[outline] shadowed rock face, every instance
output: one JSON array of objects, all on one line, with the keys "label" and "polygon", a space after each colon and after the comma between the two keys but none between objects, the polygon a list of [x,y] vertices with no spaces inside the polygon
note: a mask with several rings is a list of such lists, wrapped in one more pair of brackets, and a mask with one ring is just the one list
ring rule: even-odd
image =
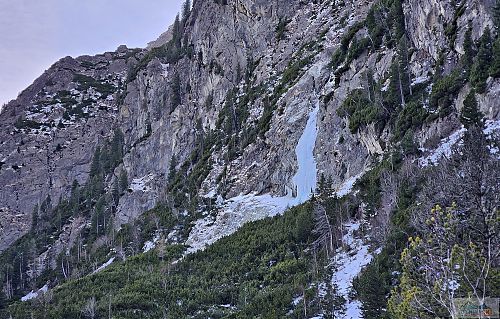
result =
[{"label": "shadowed rock face", "polygon": [[[342,5],[333,1],[265,0],[229,0],[226,6],[211,1],[196,1],[185,27],[182,41],[191,53],[171,65],[163,58],[154,58],[140,69],[133,81],[127,81],[127,75],[149,51],[120,47],[117,51],[93,57],[65,58],[56,63],[6,107],[0,115],[0,253],[30,229],[33,207],[50,197],[54,203],[67,195],[74,180],[82,184],[87,180],[94,149],[118,127],[125,135],[126,155],[114,175],[123,169],[127,172],[131,186],[116,206],[115,227],[134,220],[164,197],[171,158],[174,154],[180,164],[188,159],[202,130],[207,132],[215,128],[229,91],[236,88],[238,98],[244,98],[244,74],[251,70],[251,86],[261,89],[248,104],[248,126],[259,122],[266,103],[265,92],[273,92],[292,63],[307,58],[309,62],[298,68],[297,74],[276,96],[276,108],[272,114],[268,130],[251,143],[234,159],[227,161],[227,147],[211,153],[211,169],[199,190],[200,195],[219,188],[221,172],[226,172],[224,197],[231,197],[252,192],[282,196],[295,187],[292,180],[297,168],[295,150],[315,101],[319,100],[316,144],[314,150],[318,173],[331,176],[337,186],[362,172],[386,151],[385,146],[391,136],[390,130],[379,131],[371,125],[355,134],[351,134],[345,119],[339,117],[336,111],[351,91],[363,86],[366,71],[371,68],[377,81],[385,79],[395,55],[394,50],[383,47],[376,52],[364,53],[354,60],[340,77],[334,75],[329,63],[349,27],[364,19],[373,1],[356,1]],[[440,50],[449,44],[443,28],[453,17],[452,1],[411,1],[403,4],[410,42],[417,49],[409,64],[415,78],[430,75]],[[456,51],[460,51],[466,24],[470,18],[474,21],[473,38],[477,39],[485,28],[493,23],[487,13],[492,1],[472,1],[458,21]],[[500,85],[498,81],[491,84],[486,95],[480,97],[481,108],[490,119],[498,117],[498,97]],[[448,120],[424,128],[417,137],[420,144],[457,126],[456,121]],[[180,78],[180,104],[172,109],[174,74]],[[445,68],[451,68],[459,58],[459,54],[450,49]],[[169,32],[151,46],[165,44],[173,36]],[[278,24],[286,19],[287,23],[282,37],[278,38]],[[464,96],[463,91],[456,103],[458,109]],[[115,179],[112,175],[106,182],[110,187]],[[365,36],[367,31],[362,29],[356,35]],[[83,104],[81,112],[73,110]]]}]

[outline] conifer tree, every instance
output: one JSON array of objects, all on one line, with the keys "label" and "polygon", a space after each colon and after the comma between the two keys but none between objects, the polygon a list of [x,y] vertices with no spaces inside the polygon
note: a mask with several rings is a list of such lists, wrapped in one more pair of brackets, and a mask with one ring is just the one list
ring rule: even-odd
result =
[{"label": "conifer tree", "polygon": [[115,179],[113,183],[112,192],[112,197],[114,201],[114,204],[117,205],[119,201],[120,197],[120,192],[119,183],[118,179]]},{"label": "conifer tree", "polygon": [[79,210],[80,200],[80,190],[78,181],[75,178],[72,185],[70,198],[69,203],[72,214],[76,214]]},{"label": "conifer tree", "polygon": [[190,0],[186,0],[183,4],[183,8],[182,13],[183,24],[185,24],[190,13],[191,9],[191,2]]},{"label": "conifer tree", "polygon": [[393,2],[393,6],[391,12],[394,19],[394,32],[396,41],[402,38],[405,34],[405,16],[403,10],[402,4],[402,0],[394,0]]},{"label": "conifer tree", "polygon": [[480,44],[477,55],[474,62],[471,73],[471,77],[470,79],[472,84],[476,89],[477,93],[484,93],[486,89],[486,81],[488,77],[491,60],[492,56],[491,39],[491,34],[488,26],[480,39]]},{"label": "conifer tree", "polygon": [[479,109],[475,94],[475,90],[473,88],[466,97],[464,101],[460,116],[460,120],[464,127],[469,128],[472,126],[476,126],[480,127],[482,122],[482,115]]},{"label": "conifer tree", "polygon": [[101,155],[101,151],[100,147],[97,147],[94,153],[94,154],[91,165],[90,174],[91,177],[95,176],[101,172],[101,167],[100,163]]},{"label": "conifer tree", "polygon": [[468,72],[469,72],[471,68],[473,63],[474,57],[476,53],[474,49],[474,43],[472,39],[472,26],[471,22],[469,22],[468,27],[464,35],[463,47],[464,49],[464,54],[461,59],[462,63],[462,67]]},{"label": "conifer tree", "polygon": [[111,147],[110,152],[112,168],[116,167],[121,161],[123,157],[124,136],[120,129],[115,129],[113,138],[111,142]]},{"label": "conifer tree", "polygon": [[401,77],[401,70],[400,66],[399,59],[393,61],[390,71],[390,83],[388,93],[388,95],[386,99],[389,105],[388,106],[389,111],[396,110],[399,106],[403,106],[405,103],[403,91],[403,87]]},{"label": "conifer tree", "polygon": [[400,41],[398,51],[398,60],[400,68],[400,77],[402,93],[405,96],[409,94],[412,95],[411,82],[411,77],[409,65],[409,59],[410,59],[408,51],[408,42],[407,37],[403,35]]},{"label": "conifer tree", "polygon": [[492,60],[489,72],[490,72],[490,76],[496,78],[500,77],[500,38],[498,35],[497,38],[493,45],[492,54]]},{"label": "conifer tree", "polygon": [[170,85],[171,91],[171,105],[170,112],[173,112],[181,103],[181,91],[180,78],[178,73],[175,73],[173,77],[172,81]]},{"label": "conifer tree", "polygon": [[493,8],[492,16],[493,18],[494,25],[496,29],[497,33],[497,37],[500,30],[500,0],[497,0]]},{"label": "conifer tree", "polygon": [[31,229],[35,231],[36,233],[38,222],[39,207],[37,203],[33,208],[32,223]]},{"label": "conifer tree", "polygon": [[182,28],[180,18],[178,13],[174,21],[173,27],[173,31],[172,40],[176,48],[180,48],[181,44],[182,34]]},{"label": "conifer tree", "polygon": [[168,178],[168,182],[170,183],[172,182],[174,177],[175,177],[176,172],[177,160],[175,156],[176,155],[172,155],[170,163]]},{"label": "conifer tree", "polygon": [[119,180],[119,185],[120,193],[124,192],[128,187],[128,178],[127,173],[123,168],[120,173]]}]

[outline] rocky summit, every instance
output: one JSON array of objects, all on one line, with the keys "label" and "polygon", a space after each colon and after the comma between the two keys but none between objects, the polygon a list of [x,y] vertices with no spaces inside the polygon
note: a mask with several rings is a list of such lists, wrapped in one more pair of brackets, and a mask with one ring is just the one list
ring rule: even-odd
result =
[{"label": "rocky summit", "polygon": [[0,112],[0,318],[460,318],[460,297],[481,305],[498,314],[500,266],[500,0],[273,0],[188,0],[172,26],[143,50],[121,46],[113,53],[60,59]]}]

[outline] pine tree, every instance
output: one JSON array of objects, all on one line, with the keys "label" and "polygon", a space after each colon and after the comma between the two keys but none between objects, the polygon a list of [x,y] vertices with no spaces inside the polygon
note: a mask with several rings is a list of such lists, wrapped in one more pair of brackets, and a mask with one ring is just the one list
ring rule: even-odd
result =
[{"label": "pine tree", "polygon": [[119,182],[117,178],[116,178],[113,183],[112,192],[112,197],[115,205],[119,205],[118,204],[120,197],[120,193]]},{"label": "pine tree", "polygon": [[175,176],[176,172],[177,160],[175,156],[176,155],[172,155],[170,163],[168,178],[168,182],[171,183],[173,180]]},{"label": "pine tree", "polygon": [[101,164],[102,171],[105,175],[106,174],[111,171],[114,165],[113,160],[114,155],[112,152],[108,143],[106,143],[101,149],[100,166]]},{"label": "pine tree", "polygon": [[492,16],[493,18],[494,25],[496,29],[497,33],[497,35],[500,30],[500,0],[497,0],[493,8]]},{"label": "pine tree", "polygon": [[402,92],[406,97],[408,94],[412,95],[411,84],[411,77],[409,65],[409,59],[410,59],[408,51],[408,42],[407,37],[403,35],[400,41],[398,51],[398,60],[400,68],[400,76],[401,82]]},{"label": "pine tree", "polygon": [[104,214],[105,206],[106,203],[103,195],[97,201],[94,208],[94,212],[92,218],[93,227],[91,228],[95,229],[95,235],[99,236],[100,233],[101,235],[104,231],[105,225],[105,218]]},{"label": "pine tree", "polygon": [[405,104],[403,90],[401,75],[401,71],[399,61],[399,59],[395,59],[392,64],[390,71],[390,81],[389,88],[386,100],[388,104],[389,111],[392,111]]},{"label": "pine tree", "polygon": [[123,157],[124,136],[120,129],[115,129],[113,138],[111,142],[110,154],[111,158],[110,160],[111,162],[112,168],[116,167],[121,161]]},{"label": "pine tree", "polygon": [[460,116],[460,120],[464,127],[469,128],[472,126],[481,126],[482,120],[482,115],[479,109],[475,94],[476,94],[474,89],[472,89],[466,97],[464,101]]},{"label": "pine tree", "polygon": [[182,31],[181,23],[180,19],[179,14],[177,14],[173,26],[173,31],[172,40],[176,48],[180,48],[181,47]]},{"label": "pine tree", "polygon": [[490,76],[496,78],[500,77],[500,38],[498,35],[497,38],[493,45],[492,56],[492,60],[489,72],[490,72]]},{"label": "pine tree", "polygon": [[72,214],[76,214],[79,210],[80,206],[80,189],[78,181],[75,179],[73,182],[71,192],[69,203]]},{"label": "pine tree", "polygon": [[402,0],[394,0],[393,2],[393,6],[391,10],[391,13],[394,20],[394,29],[395,39],[398,40],[402,38],[405,34],[405,16],[403,10],[402,4]]},{"label": "pine tree", "polygon": [[36,232],[38,224],[39,214],[39,208],[38,204],[36,204],[33,209],[32,222],[32,224],[31,229],[35,231]]},{"label": "pine tree", "polygon": [[380,264],[380,258],[378,258],[368,265],[361,275],[354,280],[353,285],[358,295],[358,299],[363,302],[361,307],[364,319],[381,318],[385,318],[387,305],[387,296],[390,292],[391,277],[384,266]]},{"label": "pine tree", "polygon": [[475,50],[474,49],[474,43],[472,39],[472,24],[473,23],[469,22],[468,27],[464,35],[464,39],[463,43],[464,53],[461,60],[462,64],[462,67],[468,72],[469,72],[472,66],[474,58],[476,54]]},{"label": "pine tree", "polygon": [[98,199],[104,192],[104,183],[102,174],[97,174],[90,179],[90,190],[89,199],[94,200]]},{"label": "pine tree", "polygon": [[320,194],[323,194],[325,189],[326,189],[326,179],[324,173],[322,173],[320,177],[320,179],[318,185],[318,189]]},{"label": "pine tree", "polygon": [[170,85],[171,91],[171,103],[170,112],[173,112],[181,103],[181,91],[180,78],[178,73],[175,73],[173,77],[172,81]]},{"label": "pine tree", "polygon": [[119,185],[120,193],[124,192],[128,187],[128,178],[127,173],[123,168],[120,173],[119,180]]},{"label": "pine tree", "polygon": [[183,24],[185,24],[189,16],[191,9],[191,2],[190,0],[186,0],[183,4],[183,8],[182,13]]},{"label": "pine tree", "polygon": [[486,81],[488,77],[489,73],[489,69],[491,62],[492,55],[491,40],[491,34],[489,28],[487,27],[484,32],[480,40],[480,44],[476,58],[471,72],[471,76],[470,80],[472,84],[476,89],[477,93],[484,93],[486,89]]},{"label": "pine tree", "polygon": [[39,216],[41,218],[47,217],[52,211],[52,204],[50,195],[47,195],[46,199],[43,201],[40,207]]},{"label": "pine tree", "polygon": [[101,171],[101,165],[100,161],[101,157],[101,151],[100,147],[97,147],[94,153],[94,154],[91,165],[90,174],[91,177],[98,175]]}]

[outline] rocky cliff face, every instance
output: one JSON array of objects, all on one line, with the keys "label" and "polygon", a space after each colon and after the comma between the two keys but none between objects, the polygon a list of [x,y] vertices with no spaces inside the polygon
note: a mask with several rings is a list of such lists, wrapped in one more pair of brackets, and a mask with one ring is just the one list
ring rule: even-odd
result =
[{"label": "rocky cliff face", "polygon": [[[190,205],[194,197],[218,199],[219,203],[242,194],[267,194],[276,198],[296,195],[298,186],[292,179],[299,166],[295,150],[312,110],[318,105],[317,136],[313,152],[317,168],[316,177],[330,176],[335,188],[340,190],[360,177],[394,148],[395,127],[372,121],[352,130],[349,118],[341,113],[344,102],[357,90],[369,90],[372,81],[380,95],[388,90],[392,66],[400,54],[397,45],[385,40],[378,44],[367,17],[374,19],[384,32],[390,33],[394,26],[384,26],[387,13],[378,1],[229,0],[225,1],[195,1],[190,15],[183,21],[182,31],[172,29],[148,49],[131,50],[123,46],[116,51],[93,57],[64,58],[51,67],[15,100],[9,103],[0,115],[0,253],[30,231],[34,206],[40,207],[50,195],[52,205],[69,196],[74,179],[81,185],[88,181],[94,151],[118,129],[124,134],[124,157],[105,179],[106,189],[111,190],[123,169],[128,175],[128,187],[113,206],[113,230],[120,229],[160,203],[167,203],[175,212],[197,218],[202,206]],[[432,89],[432,79],[439,63],[445,75],[456,67],[463,53],[463,41],[468,22],[472,20],[472,38],[477,41],[487,27],[494,28],[489,12],[493,4],[491,0],[458,1],[408,0],[402,6],[408,44],[409,83],[416,90],[420,84],[424,108],[428,108],[428,96]],[[418,147],[431,149],[432,142],[446,137],[460,126],[456,116],[470,87],[464,85],[452,101],[454,110],[448,115],[422,124],[413,134]],[[40,255],[51,260],[53,270],[58,267],[54,262],[61,251],[72,249],[77,233],[82,232],[91,216],[70,219],[58,236],[69,245],[53,244]],[[482,112],[491,120],[499,120],[500,80],[489,78],[486,93],[478,96]],[[229,214],[226,208],[215,218],[218,228],[247,211],[234,208]],[[173,58],[162,48],[177,45],[183,53]],[[172,170],[182,180],[176,188],[171,175]],[[333,63],[331,58],[340,52],[344,54],[340,62]],[[264,211],[254,218],[272,215]]]},{"label": "rocky cliff face", "polygon": [[119,108],[116,99],[123,90],[128,65],[135,54],[131,51],[123,48],[116,52],[90,57],[86,56],[75,59],[67,57],[56,63],[13,101],[6,106],[1,115],[1,163],[0,178],[2,186],[0,190],[2,217],[0,224],[0,251],[5,249],[29,230],[31,226],[33,208],[40,205],[49,196],[55,204],[60,197],[66,196],[74,180],[84,184],[88,177],[92,155],[99,142],[108,136],[116,122]]}]

